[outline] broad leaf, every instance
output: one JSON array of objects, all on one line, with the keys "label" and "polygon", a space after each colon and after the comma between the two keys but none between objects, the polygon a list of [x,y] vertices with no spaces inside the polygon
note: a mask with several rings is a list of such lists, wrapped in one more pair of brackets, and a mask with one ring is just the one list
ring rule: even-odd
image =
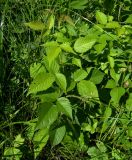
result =
[{"label": "broad leaf", "polygon": [[103,142],[97,142],[96,144],[98,148],[101,152],[106,152],[107,150],[107,149]]},{"label": "broad leaf", "polygon": [[66,115],[72,119],[72,108],[70,102],[67,98],[63,97],[59,98],[58,97],[57,104],[58,112],[61,112]]},{"label": "broad leaf", "polygon": [[108,80],[108,81],[105,87],[106,88],[115,88],[116,86],[116,82],[112,79]]},{"label": "broad leaf", "polygon": [[118,104],[120,99],[124,94],[125,93],[125,89],[122,87],[115,87],[117,88],[113,88],[110,93],[111,97],[111,100],[115,103],[113,104]]},{"label": "broad leaf", "polygon": [[24,23],[26,27],[27,26],[34,30],[42,30],[46,28],[44,23],[40,22],[27,22],[29,23]]},{"label": "broad leaf", "polygon": [[90,81],[83,80],[81,81],[77,84],[77,88],[79,93],[82,97],[89,98],[98,98],[98,92],[96,87],[94,83]]},{"label": "broad leaf", "polygon": [[96,12],[96,20],[101,24],[106,24],[107,22],[107,17],[103,12],[97,11]]},{"label": "broad leaf", "polygon": [[[20,149],[13,147],[5,147],[4,152],[5,159],[9,160],[14,158],[15,156],[15,160],[20,160],[22,156],[22,151],[21,153]],[[9,159],[6,158],[10,157],[9,158]],[[4,158],[4,157],[3,156],[3,158]]]},{"label": "broad leaf", "polygon": [[111,76],[115,81],[117,84],[120,78],[120,74],[115,72],[115,70],[114,69],[110,69],[110,74]]},{"label": "broad leaf", "polygon": [[28,94],[33,93],[39,92],[45,90],[46,90],[52,86],[52,84],[55,80],[54,76],[52,74],[48,73],[42,73],[41,71],[41,73],[37,75],[30,85],[29,88]]},{"label": "broad leaf", "polygon": [[46,145],[49,138],[48,132],[48,128],[44,128],[42,129],[41,129],[36,132],[35,133],[33,138],[33,142],[35,150],[35,157],[37,157],[40,153],[44,146]]},{"label": "broad leaf", "polygon": [[108,55],[108,60],[111,68],[114,68],[115,62],[113,57],[109,56]]},{"label": "broad leaf", "polygon": [[39,108],[39,113],[38,118],[39,116],[38,121],[36,125],[36,130],[39,129],[48,127],[46,128],[49,128],[52,123],[56,120],[58,116],[57,107],[55,106],[51,103],[45,103],[47,102],[43,103],[42,103]]},{"label": "broad leaf", "polygon": [[66,127],[64,126],[62,126],[54,130],[50,131],[50,140],[52,144],[52,146],[58,145],[63,139],[65,135],[66,131]]},{"label": "broad leaf", "polygon": [[61,73],[56,73],[55,76],[56,78],[56,82],[63,91],[66,92],[66,90],[67,84],[65,75]]},{"label": "broad leaf", "polygon": [[91,80],[94,84],[98,84],[101,83],[102,79],[103,81],[104,73],[97,69],[94,69],[92,72],[90,79],[90,82]]},{"label": "broad leaf", "polygon": [[30,76],[33,78],[35,78],[39,73],[44,72],[42,73],[46,72],[45,67],[40,63],[35,63],[31,65],[30,68]]},{"label": "broad leaf", "polygon": [[119,22],[113,21],[108,23],[107,23],[105,27],[106,28],[113,28],[111,29],[115,28],[113,29],[117,28],[120,28],[120,26]]},{"label": "broad leaf", "polygon": [[60,45],[61,49],[67,52],[71,53],[75,53],[70,45],[70,43],[66,42],[68,43],[64,43]]},{"label": "broad leaf", "polygon": [[96,39],[87,37],[80,37],[82,38],[78,38],[75,43],[74,46],[75,51],[79,53],[84,53],[91,49],[95,43],[96,41]]},{"label": "broad leaf", "polygon": [[59,97],[59,93],[57,92],[54,92],[45,94],[37,95],[37,97],[39,97],[41,101],[41,103],[46,102],[52,102],[57,101],[55,100]]},{"label": "broad leaf", "polygon": [[73,77],[75,81],[79,81],[85,79],[86,78],[88,74],[85,70],[81,69],[78,69],[78,70],[74,72]]},{"label": "broad leaf", "polygon": [[81,68],[82,67],[81,62],[81,60],[77,58],[73,58],[72,60],[72,64],[73,64]]},{"label": "broad leaf", "polygon": [[102,52],[104,49],[107,43],[105,42],[104,42],[100,44],[96,44],[94,47],[98,54]]},{"label": "broad leaf", "polygon": [[53,47],[50,47],[46,48],[46,52],[48,61],[49,62],[49,66],[51,66],[52,62],[57,58],[61,51],[60,47],[55,47],[57,46]]},{"label": "broad leaf", "polygon": [[130,14],[128,18],[127,18],[125,22],[128,23],[132,24],[132,14]]},{"label": "broad leaf", "polygon": [[69,5],[69,7],[73,8],[74,9],[83,9],[87,7],[85,6],[88,2],[88,0],[80,0],[82,1],[78,0],[74,0],[76,1],[72,1]]}]

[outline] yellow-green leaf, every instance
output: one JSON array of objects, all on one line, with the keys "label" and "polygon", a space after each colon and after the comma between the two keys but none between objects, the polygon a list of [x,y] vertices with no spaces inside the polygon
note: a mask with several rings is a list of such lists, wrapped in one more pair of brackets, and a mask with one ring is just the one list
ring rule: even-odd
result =
[{"label": "yellow-green leaf", "polygon": [[24,25],[34,30],[44,30],[46,28],[44,23],[40,22],[27,22],[29,23],[24,23]]},{"label": "yellow-green leaf", "polygon": [[96,12],[96,20],[101,24],[106,24],[107,22],[107,17],[103,12],[97,11]]}]

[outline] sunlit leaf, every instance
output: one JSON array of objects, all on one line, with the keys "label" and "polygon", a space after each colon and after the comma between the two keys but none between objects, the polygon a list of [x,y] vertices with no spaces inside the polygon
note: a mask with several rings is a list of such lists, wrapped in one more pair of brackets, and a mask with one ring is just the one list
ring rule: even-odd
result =
[{"label": "sunlit leaf", "polygon": [[72,119],[72,108],[70,102],[67,98],[63,97],[59,98],[58,97],[57,103],[58,111],[61,112],[66,115]]},{"label": "sunlit leaf", "polygon": [[31,65],[30,68],[30,76],[33,78],[35,78],[38,74],[42,72],[45,73],[46,71],[44,66],[40,63],[35,63]]},{"label": "sunlit leaf", "polygon": [[115,62],[114,63],[114,58],[110,56],[108,56],[108,60],[111,68],[114,68]]},{"label": "sunlit leaf", "polygon": [[107,17],[103,12],[97,11],[96,12],[96,20],[101,24],[106,24],[107,22]]},{"label": "sunlit leaf", "polygon": [[128,23],[132,24],[132,14],[130,14],[128,18],[127,18],[125,22]]},{"label": "sunlit leaf", "polygon": [[52,74],[48,73],[42,73],[42,72],[38,74],[32,82],[29,87],[29,89],[28,94],[33,93],[35,93],[41,91],[46,90],[52,86],[52,84],[55,80],[54,76]]},{"label": "sunlit leaf", "polygon": [[118,22],[114,21],[107,23],[105,27],[106,28],[120,28],[120,24]]},{"label": "sunlit leaf", "polygon": [[113,88],[110,93],[111,97],[111,100],[116,104],[118,104],[120,100],[120,98],[124,95],[125,91],[126,90],[122,87],[115,87],[117,88]]},{"label": "sunlit leaf", "polygon": [[116,82],[112,79],[108,80],[108,81],[105,87],[106,88],[115,88],[116,86]]},{"label": "sunlit leaf", "polygon": [[54,15],[51,15],[48,20],[48,29],[52,29],[54,27],[55,17]]},{"label": "sunlit leaf", "polygon": [[95,43],[96,41],[96,39],[91,38],[91,39],[88,37],[80,37],[82,38],[78,38],[75,43],[74,46],[75,51],[79,53],[84,53],[91,49]]},{"label": "sunlit leaf", "polygon": [[97,69],[94,69],[92,72],[90,79],[90,82],[91,80],[94,84],[98,84],[101,83],[102,79],[103,81],[104,73]]},{"label": "sunlit leaf", "polygon": [[72,64],[73,64],[81,68],[82,67],[81,62],[81,60],[77,58],[73,58],[72,60]]},{"label": "sunlit leaf", "polygon": [[46,47],[47,60],[48,58],[49,66],[50,66],[53,61],[57,58],[61,51],[60,47],[48,47],[47,49]]},{"label": "sunlit leaf", "polygon": [[79,81],[85,79],[86,78],[88,74],[85,70],[81,69],[78,69],[78,70],[74,72],[73,77],[75,81]]},{"label": "sunlit leaf", "polygon": [[87,7],[85,6],[88,2],[88,0],[80,0],[82,1],[78,0],[74,0],[76,1],[72,1],[69,5],[71,8],[76,9],[83,9]]},{"label": "sunlit leaf", "polygon": [[98,98],[98,92],[96,87],[94,83],[90,81],[83,80],[81,81],[77,84],[77,88],[79,93],[82,97],[89,98]]},{"label": "sunlit leaf", "polygon": [[75,53],[70,45],[70,43],[66,42],[68,43],[64,43],[60,45],[61,49],[67,52],[71,53]]},{"label": "sunlit leaf", "polygon": [[30,28],[34,30],[42,30],[46,28],[44,23],[40,22],[27,22],[29,23],[24,23],[24,25],[29,27]]},{"label": "sunlit leaf", "polygon": [[66,92],[67,83],[65,75],[61,73],[56,73],[55,75],[56,79],[56,82],[63,91]]}]

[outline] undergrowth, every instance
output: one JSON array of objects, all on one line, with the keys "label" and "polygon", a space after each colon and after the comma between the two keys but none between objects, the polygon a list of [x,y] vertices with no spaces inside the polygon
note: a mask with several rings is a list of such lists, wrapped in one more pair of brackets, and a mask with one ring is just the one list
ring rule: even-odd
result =
[{"label": "undergrowth", "polygon": [[0,0],[1,17],[0,34],[0,125],[0,147],[1,159],[6,160],[32,159],[59,160],[78,160],[82,159],[101,160],[105,160],[109,159],[114,160],[122,160],[131,159],[132,155],[132,87],[132,25],[132,4],[131,0],[123,0],[119,1],[113,0],[81,0],[59,0],[55,1],[39,0],[6,0],[8,1]]}]

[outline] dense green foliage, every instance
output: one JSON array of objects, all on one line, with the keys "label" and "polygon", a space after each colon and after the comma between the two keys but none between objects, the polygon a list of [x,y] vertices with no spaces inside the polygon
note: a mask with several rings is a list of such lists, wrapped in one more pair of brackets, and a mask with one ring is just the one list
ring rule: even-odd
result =
[{"label": "dense green foliage", "polygon": [[55,0],[0,0],[1,17],[0,36],[0,132],[0,147],[1,159],[6,160],[50,159],[63,160],[83,159],[98,160],[124,160],[132,158],[132,12],[132,4],[131,0]]}]

